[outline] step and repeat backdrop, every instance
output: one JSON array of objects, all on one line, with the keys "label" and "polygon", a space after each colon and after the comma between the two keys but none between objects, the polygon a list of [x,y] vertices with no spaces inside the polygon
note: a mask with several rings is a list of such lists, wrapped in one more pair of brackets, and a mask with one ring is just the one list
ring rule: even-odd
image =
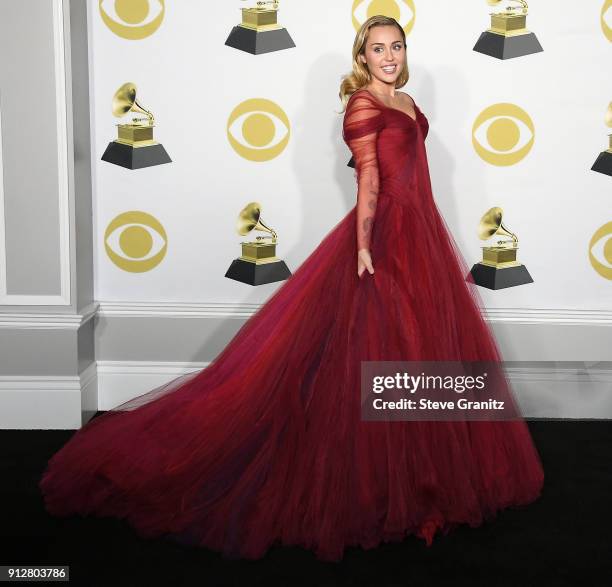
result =
[{"label": "step and repeat backdrop", "polygon": [[[612,176],[591,169],[601,153],[611,148],[606,114],[612,99],[612,0],[529,2],[526,25],[543,50],[503,60],[473,49],[491,22],[490,13],[522,3],[507,1],[491,7],[485,0],[460,3],[449,0],[337,0],[325,3],[284,0],[261,7],[278,11],[254,17],[240,9],[256,6],[256,1],[146,0],[89,0],[90,52],[95,198],[96,300],[111,301],[218,303],[264,302],[283,281],[253,287],[224,276],[230,265],[241,253],[241,243],[265,232],[240,236],[236,230],[238,214],[250,201],[261,203],[261,220],[278,234],[277,254],[293,272],[355,205],[356,185],[348,150],[341,137],[342,117],[338,91],[342,76],[350,71],[352,42],[359,25],[372,14],[393,15],[407,33],[410,80],[403,90],[412,96],[431,123],[426,142],[435,199],[469,266],[482,259],[482,242],[477,235],[480,219],[490,207],[502,207],[504,226],[519,238],[518,260],[526,265],[534,283],[498,290],[480,289],[487,308],[612,309]],[[136,116],[148,121],[154,116],[154,128],[132,131],[116,127]],[[161,144],[151,151],[125,148],[134,140],[150,147],[152,140]],[[258,37],[253,28],[274,30],[274,17],[284,31]],[[149,159],[149,166],[132,169],[138,157]]]}]

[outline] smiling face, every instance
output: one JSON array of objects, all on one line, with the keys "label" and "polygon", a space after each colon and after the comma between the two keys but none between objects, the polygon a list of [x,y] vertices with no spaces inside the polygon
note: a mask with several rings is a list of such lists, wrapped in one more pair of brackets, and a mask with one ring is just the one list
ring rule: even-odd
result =
[{"label": "smiling face", "polygon": [[359,55],[359,59],[367,66],[372,76],[384,84],[395,85],[396,81],[402,72],[406,59],[406,48],[400,31],[397,26],[389,25],[375,26],[370,29],[363,53]]}]

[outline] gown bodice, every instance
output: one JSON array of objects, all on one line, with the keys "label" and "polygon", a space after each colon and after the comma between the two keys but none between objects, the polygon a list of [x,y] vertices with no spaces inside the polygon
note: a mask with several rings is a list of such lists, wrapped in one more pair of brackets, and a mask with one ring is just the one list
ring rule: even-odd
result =
[{"label": "gown bodice", "polygon": [[378,205],[386,200],[392,200],[403,206],[419,208],[423,214],[431,203],[431,186],[424,142],[429,130],[429,122],[415,102],[415,118],[401,110],[387,106],[365,88],[353,93],[347,104],[343,127],[343,137],[352,152],[355,163],[358,187],[356,207],[357,223],[356,221],[358,249],[369,249]]}]

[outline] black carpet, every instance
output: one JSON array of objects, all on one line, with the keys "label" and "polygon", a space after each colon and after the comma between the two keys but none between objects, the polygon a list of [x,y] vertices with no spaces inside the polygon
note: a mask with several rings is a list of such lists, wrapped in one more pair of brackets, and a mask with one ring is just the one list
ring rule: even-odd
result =
[{"label": "black carpet", "polygon": [[421,540],[409,536],[402,543],[386,544],[369,551],[349,547],[340,563],[319,562],[309,550],[274,546],[261,561],[230,561],[213,552],[179,545],[167,540],[141,540],[124,521],[107,518],[54,518],[45,513],[37,484],[48,458],[67,441],[74,431],[0,431],[0,523],[1,529],[0,564],[70,564],[70,585],[147,585],[250,586],[266,585],[331,587],[338,585],[387,587],[428,585],[553,586],[612,586],[612,421],[540,421],[528,423],[545,468],[545,486],[540,500],[524,508],[502,511],[496,519],[478,528],[460,527],[443,537],[437,536],[431,549]]}]

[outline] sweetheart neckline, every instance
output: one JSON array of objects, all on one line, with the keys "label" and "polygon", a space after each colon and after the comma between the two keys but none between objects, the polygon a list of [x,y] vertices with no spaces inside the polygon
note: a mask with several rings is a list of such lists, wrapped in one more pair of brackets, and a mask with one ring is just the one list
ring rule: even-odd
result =
[{"label": "sweetheart neckline", "polygon": [[411,120],[416,123],[417,121],[418,113],[420,110],[413,98],[413,101],[415,109],[415,116],[414,118],[406,112],[397,108],[394,108],[387,105],[375,96],[375,95],[365,88],[360,89],[366,92],[375,100],[384,107],[390,110],[394,110],[403,114]]}]

